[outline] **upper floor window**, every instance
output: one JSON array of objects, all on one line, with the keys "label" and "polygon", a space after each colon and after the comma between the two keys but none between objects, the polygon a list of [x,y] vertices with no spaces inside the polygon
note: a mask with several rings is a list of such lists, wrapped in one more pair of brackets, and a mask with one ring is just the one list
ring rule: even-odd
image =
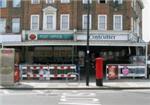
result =
[{"label": "upper floor window", "polygon": [[123,0],[113,0],[114,2],[114,3],[118,4],[122,4],[123,2]]},{"label": "upper floor window", "polygon": [[107,0],[98,0],[98,3],[107,3]]},{"label": "upper floor window", "polygon": [[30,29],[33,30],[39,30],[39,15],[31,15],[31,20]]},{"label": "upper floor window", "polygon": [[[88,0],[82,0],[83,5],[84,4],[88,4]],[[92,0],[89,0],[90,5],[92,2]]]},{"label": "upper floor window", "polygon": [[48,4],[50,4],[54,3],[54,0],[46,0],[47,5]]},{"label": "upper floor window", "polygon": [[61,0],[61,3],[70,3],[70,0]]},{"label": "upper floor window", "polygon": [[[82,29],[87,29],[88,22],[87,24],[88,21],[87,20],[87,15],[83,15],[82,18]],[[91,14],[89,17],[89,29],[91,29]]]},{"label": "upper floor window", "polygon": [[107,30],[107,15],[98,15],[98,30]]},{"label": "upper floor window", "polygon": [[19,33],[20,31],[20,18],[13,18],[12,21],[12,32],[15,33]]},{"label": "upper floor window", "polygon": [[63,30],[69,30],[69,14],[62,14],[61,17],[61,22],[60,20],[61,24],[60,29]]},{"label": "upper floor window", "polygon": [[34,4],[39,4],[40,2],[40,0],[31,0],[31,3]]},{"label": "upper floor window", "polygon": [[5,8],[7,5],[7,0],[0,0],[0,8]]},{"label": "upper floor window", "polygon": [[123,26],[122,19],[122,15],[114,15],[113,18],[113,29],[116,31],[120,31],[123,29],[122,26],[123,28],[122,24]]},{"label": "upper floor window", "polygon": [[0,18],[0,25],[1,29],[0,27],[0,33],[5,33],[6,31],[6,19],[4,18]]},{"label": "upper floor window", "polygon": [[13,7],[20,7],[21,5],[21,0],[13,0]]},{"label": "upper floor window", "polygon": [[43,29],[46,30],[55,30],[56,28],[56,19],[55,15],[51,14],[46,15],[44,16]]}]

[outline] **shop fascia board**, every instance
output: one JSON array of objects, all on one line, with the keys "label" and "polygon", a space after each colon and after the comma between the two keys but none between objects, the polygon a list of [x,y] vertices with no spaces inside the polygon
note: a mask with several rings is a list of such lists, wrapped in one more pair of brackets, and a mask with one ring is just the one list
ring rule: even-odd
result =
[{"label": "shop fascia board", "polygon": [[[70,41],[69,42],[67,41],[61,42],[63,41],[58,42],[60,41],[55,42],[57,41],[47,41],[46,43],[42,43],[38,41],[30,41],[26,42],[6,42],[2,44],[5,46],[51,46],[49,45],[56,46],[86,46],[86,41],[80,41],[76,42]],[[98,42],[94,41],[90,41],[90,46],[127,46],[140,47],[144,47],[148,44],[144,42],[143,43],[139,43],[135,42],[137,43],[125,42],[116,42],[102,41]]]}]

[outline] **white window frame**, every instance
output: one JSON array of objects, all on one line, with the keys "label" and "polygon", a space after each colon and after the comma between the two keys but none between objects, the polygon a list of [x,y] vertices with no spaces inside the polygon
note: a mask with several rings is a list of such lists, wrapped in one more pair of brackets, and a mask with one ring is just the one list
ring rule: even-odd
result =
[{"label": "white window frame", "polygon": [[[122,31],[123,29],[123,15],[113,15],[113,30],[116,31]],[[116,21],[116,18],[114,17],[119,17],[117,16],[121,17],[121,27],[120,25],[121,29],[116,29],[115,25]]]},{"label": "white window frame", "polygon": [[7,0],[2,0],[1,2],[3,3],[1,4],[6,4],[4,5],[2,5],[0,8],[6,8],[7,6]]},{"label": "white window frame", "polygon": [[[123,0],[117,0],[118,2],[118,4],[123,4]],[[114,3],[116,0],[113,0]]]},{"label": "white window frame", "polygon": [[[98,3],[103,4],[99,2],[101,1],[99,0],[98,0]],[[107,0],[105,0],[105,5],[107,2]]]},{"label": "white window frame", "polygon": [[[31,17],[30,21],[31,19],[30,24],[30,30],[39,30],[39,15],[31,15]],[[37,26],[38,24],[37,29],[32,29],[32,18],[33,16],[37,16],[37,21],[38,23]]]},{"label": "white window frame", "polygon": [[[61,14],[60,20],[61,18],[60,23],[60,30],[69,30],[70,28],[70,14]],[[68,26],[67,24],[68,27],[67,28],[63,28],[62,19],[63,16],[67,16],[68,18]]]},{"label": "white window frame", "polygon": [[[15,33],[19,33],[20,31],[20,18],[12,18],[12,32]],[[18,22],[19,26],[18,24],[19,27],[17,31],[15,30],[14,32],[14,24],[13,19],[19,19],[19,24]]]},{"label": "white window frame", "polygon": [[[87,14],[86,14],[82,15],[82,28],[83,30],[88,28],[86,27],[88,26],[84,26],[84,21],[85,17],[84,19],[85,15],[87,17]],[[89,18],[89,29],[92,29],[92,15],[90,13]]]},{"label": "white window frame", "polygon": [[50,3],[49,0],[46,0],[46,4],[50,4],[54,3],[54,0],[50,0],[52,1]]},{"label": "white window frame", "polygon": [[[43,22],[43,30],[56,30],[56,15],[54,14],[46,14],[48,15],[44,15]],[[48,28],[47,25],[47,16],[52,16],[53,18],[53,25],[52,29]]]},{"label": "white window frame", "polygon": [[[88,0],[82,0],[83,5],[84,4],[88,4]],[[92,4],[92,0],[89,0],[90,4]]]},{"label": "white window frame", "polygon": [[[107,30],[107,15],[98,15],[98,30]],[[100,17],[103,16],[105,17],[105,28],[103,29],[100,28]]]},{"label": "white window frame", "polygon": [[13,8],[14,6],[16,8],[21,7],[21,0],[18,2],[20,2],[18,7],[16,4],[16,2],[14,2],[16,0],[13,0]]},{"label": "white window frame", "polygon": [[60,0],[61,3],[70,3],[70,0]]},{"label": "white window frame", "polygon": [[40,4],[40,0],[36,0],[38,1],[35,3],[34,0],[31,0],[31,4],[35,4]]},{"label": "white window frame", "polygon": [[[3,31],[0,32],[0,35],[1,33],[6,33],[6,22],[7,21],[6,18],[0,18],[0,20],[3,20],[4,21],[4,24],[2,26],[3,27]],[[2,30],[2,28],[1,29]],[[0,21],[1,22],[1,21]],[[1,23],[0,23],[1,24]]]}]

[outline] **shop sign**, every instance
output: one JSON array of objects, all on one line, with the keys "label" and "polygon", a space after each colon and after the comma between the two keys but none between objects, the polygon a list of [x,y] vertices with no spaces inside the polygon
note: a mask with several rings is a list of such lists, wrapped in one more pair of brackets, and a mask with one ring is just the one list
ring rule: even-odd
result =
[{"label": "shop sign", "polygon": [[[91,34],[90,36],[90,40],[96,40],[109,41],[127,41],[128,39],[128,34]],[[85,35],[78,35],[77,38],[77,40],[86,40],[87,38],[87,36]]]},{"label": "shop sign", "polygon": [[39,34],[29,33],[31,34],[26,34],[26,40],[73,40],[74,39],[73,34]]},{"label": "shop sign", "polygon": [[118,77],[118,66],[116,65],[108,65],[107,70],[107,78],[111,80],[113,79],[117,79]]}]

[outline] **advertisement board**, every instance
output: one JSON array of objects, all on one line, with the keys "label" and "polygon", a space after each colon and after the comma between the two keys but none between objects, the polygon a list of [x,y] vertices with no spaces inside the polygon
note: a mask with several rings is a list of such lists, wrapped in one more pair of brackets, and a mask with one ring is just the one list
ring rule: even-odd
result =
[{"label": "advertisement board", "polygon": [[107,78],[110,80],[117,79],[118,77],[118,65],[107,65]]},{"label": "advertisement board", "polygon": [[14,56],[15,52],[14,54],[14,49],[0,49],[0,84],[3,85],[13,85],[14,83]]}]

